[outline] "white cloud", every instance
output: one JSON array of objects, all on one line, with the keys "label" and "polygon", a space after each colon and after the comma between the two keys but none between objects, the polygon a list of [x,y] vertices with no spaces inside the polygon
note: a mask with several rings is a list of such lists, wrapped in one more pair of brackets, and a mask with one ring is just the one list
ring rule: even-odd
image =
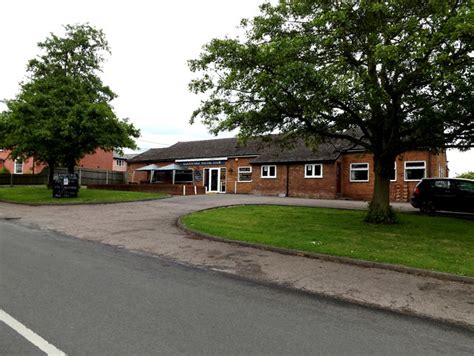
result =
[{"label": "white cloud", "polygon": [[[143,138],[138,143],[142,149],[159,146],[152,142],[171,144],[177,141],[211,138],[204,126],[198,123],[190,127],[189,118],[200,100],[188,91],[187,86],[192,76],[187,67],[187,60],[197,57],[202,46],[214,37],[235,36],[241,19],[257,15],[259,0],[237,0],[163,1],[144,0],[130,1],[106,1],[84,0],[75,2],[64,0],[17,0],[0,2],[0,32],[2,36],[2,55],[0,59],[0,99],[13,98],[19,90],[18,83],[25,79],[26,62],[38,54],[37,42],[43,41],[51,32],[61,32],[62,25],[87,22],[104,30],[112,50],[112,55],[104,66],[103,80],[120,96],[113,103],[119,117],[128,117],[138,127],[142,129]],[[465,153],[449,152],[448,157],[452,174],[474,169],[474,152]],[[227,133],[219,136],[226,137],[233,135]]]}]

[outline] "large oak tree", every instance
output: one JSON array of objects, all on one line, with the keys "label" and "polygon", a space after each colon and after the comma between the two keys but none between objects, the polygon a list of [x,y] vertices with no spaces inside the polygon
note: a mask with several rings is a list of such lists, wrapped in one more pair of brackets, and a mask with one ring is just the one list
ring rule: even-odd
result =
[{"label": "large oak tree", "polygon": [[134,139],[139,136],[139,131],[130,123],[117,117],[110,102],[117,96],[108,86],[104,85],[99,75],[106,55],[110,52],[104,33],[88,25],[65,26],[65,34],[61,36],[53,34],[38,45],[42,52],[38,57],[29,61],[27,67],[28,77],[21,85],[20,91],[16,98],[6,101],[8,109],[0,117],[0,126],[2,130],[1,146],[12,150],[11,155],[13,159],[30,157],[48,164],[50,172],[50,184],[55,165],[64,165],[72,174],[78,161],[86,155],[94,153],[99,148],[109,151],[114,149],[137,148]]},{"label": "large oak tree", "polygon": [[206,96],[194,114],[192,121],[199,117],[214,133],[238,128],[242,138],[276,133],[290,137],[300,136],[313,143],[335,138],[361,146],[374,155],[374,192],[367,220],[375,222],[392,222],[394,218],[389,205],[389,182],[395,156],[410,150],[444,150],[451,147],[466,149],[473,147],[474,128],[472,91],[473,85],[473,45],[474,23],[471,0],[358,0],[289,0],[262,4],[260,16],[241,22],[246,33],[238,38],[214,39],[206,45],[198,58],[190,61],[190,69],[199,75],[189,84],[192,91]]}]

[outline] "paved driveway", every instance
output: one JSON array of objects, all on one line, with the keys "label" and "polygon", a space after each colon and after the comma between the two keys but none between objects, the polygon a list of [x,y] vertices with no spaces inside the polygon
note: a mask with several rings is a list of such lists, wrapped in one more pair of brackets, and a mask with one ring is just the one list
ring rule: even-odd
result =
[{"label": "paved driveway", "polygon": [[[38,231],[0,221],[0,355],[39,355],[33,344],[46,351],[62,351],[69,355],[317,355],[374,355],[447,355],[473,355],[474,341],[470,333],[425,322],[412,318],[396,317],[392,315],[312,297],[227,278],[223,274],[188,268],[172,262],[140,255],[79,239],[64,237],[50,231]],[[46,340],[50,346],[31,338],[27,341],[24,329],[11,321],[12,316]],[[4,311],[11,317],[6,319]],[[51,343],[57,349],[51,350]]]},{"label": "paved driveway", "polygon": [[[367,268],[293,256],[206,240],[192,239],[177,228],[176,221],[179,216],[193,211],[220,206],[239,204],[274,204],[354,208],[365,208],[366,202],[322,200],[234,195],[207,195],[179,197],[155,201],[101,205],[31,207],[27,206],[0,203],[0,218],[21,218],[18,223],[45,229],[50,229],[69,235],[142,252],[147,252],[195,266],[224,272],[255,280],[272,283],[364,304],[443,319],[474,325],[474,315],[472,305],[474,298],[474,285],[443,281],[433,278],[422,277],[376,268]],[[397,204],[395,208],[405,211],[414,211],[408,204]]]}]

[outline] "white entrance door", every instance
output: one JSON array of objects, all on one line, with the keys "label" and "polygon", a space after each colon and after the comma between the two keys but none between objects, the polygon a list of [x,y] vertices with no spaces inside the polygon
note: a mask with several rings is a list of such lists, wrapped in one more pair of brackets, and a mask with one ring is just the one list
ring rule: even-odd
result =
[{"label": "white entrance door", "polygon": [[212,193],[216,193],[220,192],[220,185],[221,187],[220,180],[220,168],[210,168],[209,171],[208,192]]}]

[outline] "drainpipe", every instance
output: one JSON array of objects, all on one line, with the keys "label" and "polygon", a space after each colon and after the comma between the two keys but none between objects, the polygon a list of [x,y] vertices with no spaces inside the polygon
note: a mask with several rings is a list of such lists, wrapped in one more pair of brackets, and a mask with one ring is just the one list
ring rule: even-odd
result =
[{"label": "drainpipe", "polygon": [[432,153],[430,152],[428,152],[427,166],[426,169],[426,178],[428,178],[432,177],[431,163],[432,159]]}]

